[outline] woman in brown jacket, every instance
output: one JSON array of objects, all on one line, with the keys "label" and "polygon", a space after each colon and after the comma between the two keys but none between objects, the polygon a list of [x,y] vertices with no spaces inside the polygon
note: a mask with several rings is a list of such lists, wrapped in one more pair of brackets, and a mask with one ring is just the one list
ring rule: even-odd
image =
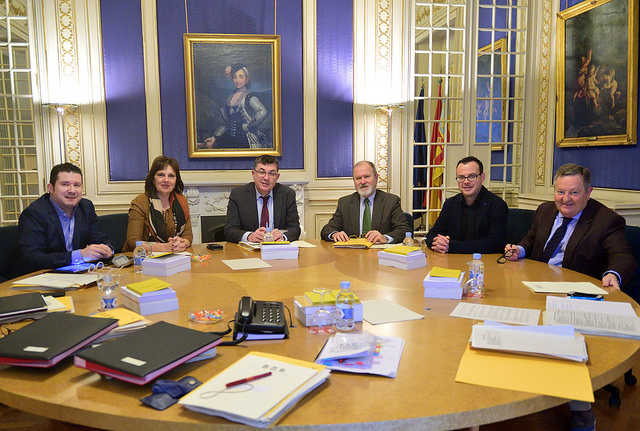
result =
[{"label": "woman in brown jacket", "polygon": [[131,203],[128,222],[127,236],[123,251],[132,251],[135,247],[136,241],[145,241],[148,251],[169,251],[176,252],[183,251],[189,247],[193,239],[192,229],[187,200],[183,194],[184,186],[180,176],[179,165],[175,159],[164,156],[159,156],[154,159],[145,181],[145,193],[137,196]]}]

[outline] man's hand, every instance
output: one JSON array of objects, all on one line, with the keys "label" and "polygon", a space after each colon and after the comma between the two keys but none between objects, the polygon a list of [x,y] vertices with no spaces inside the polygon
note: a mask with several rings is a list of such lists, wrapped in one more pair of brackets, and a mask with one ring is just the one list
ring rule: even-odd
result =
[{"label": "man's hand", "polygon": [[284,237],[282,232],[278,229],[273,229],[271,232],[272,240],[275,241],[279,241],[284,240]]},{"label": "man's hand", "polygon": [[113,253],[110,247],[104,244],[89,244],[84,248],[80,250],[82,257],[90,261],[97,260],[103,258],[107,258],[111,257]]},{"label": "man's hand", "polygon": [[432,250],[433,250],[440,253],[447,253],[449,248],[449,242],[450,238],[449,236],[445,236],[438,234],[434,239],[431,246]]},{"label": "man's hand", "polygon": [[607,273],[602,279],[602,286],[607,289],[611,291],[616,291],[620,290],[619,282],[617,277],[615,274],[611,273]]},{"label": "man's hand", "polygon": [[177,237],[173,237],[169,238],[170,251],[175,252],[181,252],[186,250],[190,245],[189,241],[181,237],[175,236]]},{"label": "man's hand", "polygon": [[339,242],[348,241],[349,237],[344,231],[341,231],[333,233],[332,238],[333,241],[335,242]]},{"label": "man's hand", "polygon": [[369,241],[375,244],[384,244],[388,242],[386,237],[378,231],[376,230],[371,230],[366,233],[365,238]]},{"label": "man's hand", "polygon": [[519,249],[517,245],[511,244],[507,244],[505,247],[505,258],[508,260],[513,261],[517,261],[519,256]]},{"label": "man's hand", "polygon": [[266,228],[264,227],[260,227],[260,228],[250,234],[246,239],[250,242],[262,242],[266,233]]}]

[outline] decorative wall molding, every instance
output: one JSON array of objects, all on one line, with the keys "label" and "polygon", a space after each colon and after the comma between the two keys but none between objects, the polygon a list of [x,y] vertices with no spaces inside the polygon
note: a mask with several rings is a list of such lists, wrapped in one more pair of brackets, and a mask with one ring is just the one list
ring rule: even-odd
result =
[{"label": "decorative wall molding", "polygon": [[537,107],[538,111],[537,115],[536,154],[535,185],[545,185],[546,152],[549,128],[548,124],[549,108],[554,105],[549,103],[550,82],[552,78],[550,65],[551,61],[552,47],[552,0],[542,0],[543,15],[539,43],[540,51],[538,54],[538,68],[537,75],[539,79],[538,98]]},{"label": "decorative wall molding", "polygon": [[377,71],[391,72],[392,63],[392,31],[393,23],[392,0],[376,0],[376,67]]},{"label": "decorative wall molding", "polygon": [[65,108],[63,131],[66,145],[65,151],[68,161],[78,166],[83,167],[83,161],[81,143],[81,133],[80,112],[78,106],[71,106]]},{"label": "decorative wall molding", "polygon": [[388,149],[389,118],[386,112],[382,110],[376,110],[375,115],[375,160],[374,162],[377,168],[379,185],[381,187],[391,187],[391,178],[389,174],[390,156]]}]

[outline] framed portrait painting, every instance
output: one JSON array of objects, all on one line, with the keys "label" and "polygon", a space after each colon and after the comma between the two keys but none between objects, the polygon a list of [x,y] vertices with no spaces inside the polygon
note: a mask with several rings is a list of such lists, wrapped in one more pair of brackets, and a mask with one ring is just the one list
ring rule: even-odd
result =
[{"label": "framed portrait painting", "polygon": [[634,145],[637,141],[638,41],[638,0],[596,0],[582,2],[559,13],[557,18],[556,65],[557,82],[556,141],[559,147],[618,145]]},{"label": "framed portrait painting", "polygon": [[187,34],[184,38],[185,77],[189,157],[196,158],[227,157],[255,157],[262,154],[281,155],[280,64],[280,36],[274,35]]}]

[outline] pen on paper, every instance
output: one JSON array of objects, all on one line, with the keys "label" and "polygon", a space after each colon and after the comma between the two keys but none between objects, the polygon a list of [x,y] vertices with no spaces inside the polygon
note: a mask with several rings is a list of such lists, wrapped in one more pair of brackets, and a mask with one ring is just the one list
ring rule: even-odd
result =
[{"label": "pen on paper", "polygon": [[272,372],[267,372],[265,373],[241,379],[227,383],[226,384],[226,388],[232,387],[235,386],[246,383],[272,375]]}]

